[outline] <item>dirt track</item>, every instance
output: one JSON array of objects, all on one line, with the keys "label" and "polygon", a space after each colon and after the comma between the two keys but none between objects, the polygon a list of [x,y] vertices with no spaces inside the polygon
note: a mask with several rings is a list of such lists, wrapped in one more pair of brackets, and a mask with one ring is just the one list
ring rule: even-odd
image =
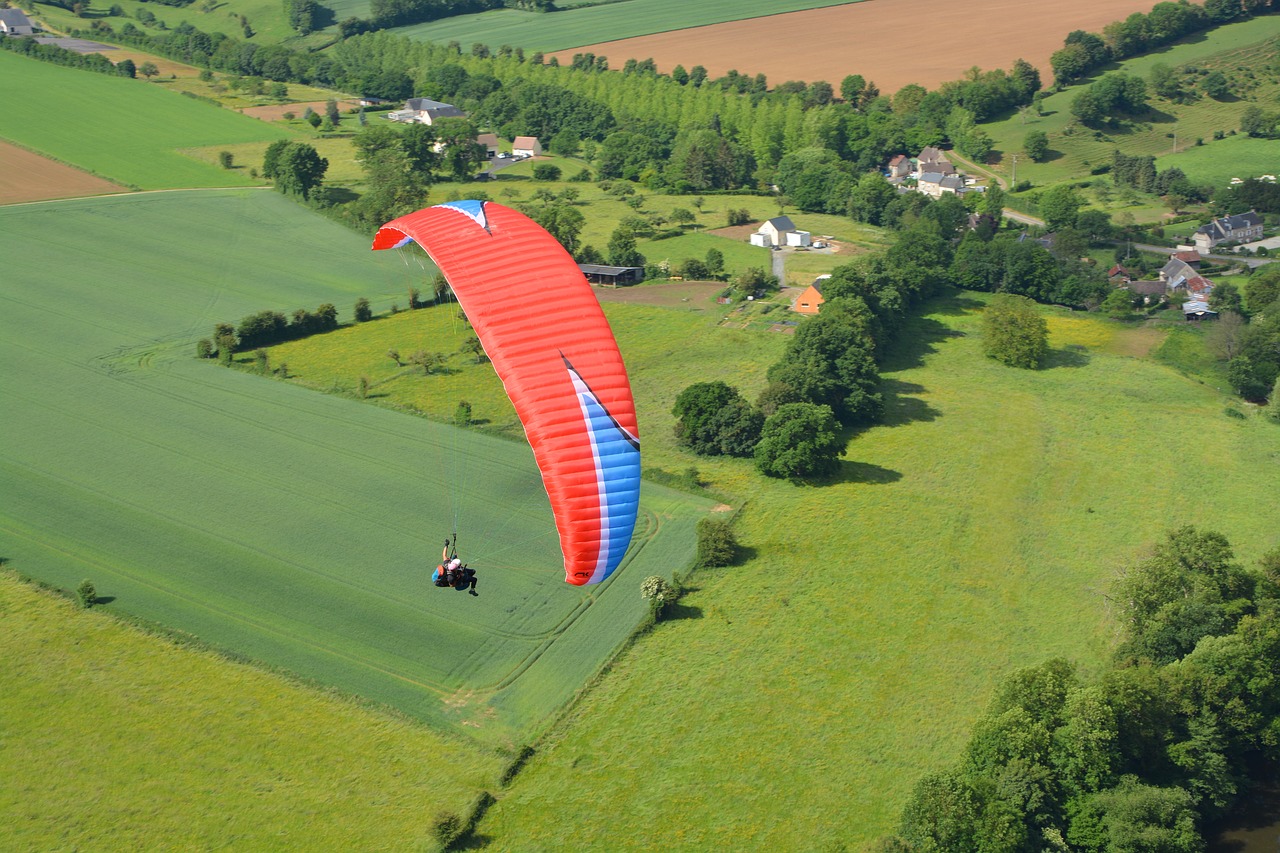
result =
[{"label": "dirt track", "polygon": [[124,187],[10,144],[0,141],[0,204],[6,204],[94,195],[126,191]]},{"label": "dirt track", "polygon": [[1039,67],[1046,86],[1051,80],[1048,57],[1062,47],[1065,34],[1077,29],[1099,32],[1106,24],[1136,12],[1149,12],[1154,0],[910,0],[867,0],[852,5],[792,13],[592,45],[556,53],[564,64],[576,53],[588,51],[608,57],[611,68],[621,68],[628,58],[654,58],[660,71],[669,72],[676,64],[705,66],[714,78],[732,69],[751,74],[764,73],[772,85],[790,80],[827,81],[836,87],[847,74],[861,74],[889,95],[910,82],[930,87],[961,78],[969,67],[1007,68],[1020,57]]}]

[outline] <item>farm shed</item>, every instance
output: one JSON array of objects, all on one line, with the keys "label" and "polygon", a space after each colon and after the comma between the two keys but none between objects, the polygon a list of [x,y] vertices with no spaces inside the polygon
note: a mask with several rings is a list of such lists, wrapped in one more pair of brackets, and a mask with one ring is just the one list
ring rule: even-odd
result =
[{"label": "farm shed", "polygon": [[440,118],[466,118],[465,114],[455,106],[425,98],[412,98],[407,101],[404,109],[391,112],[387,114],[387,118],[391,120],[406,123],[419,123],[431,125]]},{"label": "farm shed", "polygon": [[491,160],[494,159],[499,149],[499,140],[496,134],[492,133],[481,133],[476,138],[477,144],[484,146],[486,153],[486,158]]},{"label": "farm shed", "polygon": [[1183,302],[1182,309],[1184,315],[1184,319],[1188,321],[1198,321],[1206,319],[1216,319],[1219,313],[1212,310],[1205,301],[1198,301]]},{"label": "farm shed", "polygon": [[589,264],[578,264],[579,268],[590,283],[594,284],[614,287],[635,284],[643,280],[645,270],[641,267],[626,267]]}]

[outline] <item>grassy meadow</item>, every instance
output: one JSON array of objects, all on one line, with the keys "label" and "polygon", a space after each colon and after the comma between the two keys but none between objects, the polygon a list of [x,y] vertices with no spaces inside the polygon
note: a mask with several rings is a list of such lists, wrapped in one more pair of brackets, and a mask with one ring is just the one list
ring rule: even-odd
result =
[{"label": "grassy meadow", "polygon": [[[1114,575],[1169,527],[1193,522],[1226,532],[1245,561],[1280,543],[1280,507],[1263,497],[1280,491],[1280,435],[1264,419],[1232,420],[1222,413],[1230,397],[1178,374],[1144,355],[1160,343],[1162,332],[1048,309],[1053,356],[1049,367],[1033,373],[1006,368],[981,356],[976,328],[983,298],[968,294],[937,300],[909,329],[884,370],[887,422],[854,436],[836,483],[804,488],[754,480],[738,526],[752,559],[740,567],[698,574],[682,606],[698,616],[664,624],[633,647],[582,701],[481,823],[482,836],[520,840],[520,849],[707,849],[730,837],[742,848],[851,848],[893,829],[904,798],[919,775],[951,763],[995,683],[1012,669],[1061,654],[1090,671],[1106,654],[1114,634],[1105,594]],[[697,462],[713,481],[743,486],[741,462]],[[753,376],[738,381],[754,392]]]},{"label": "grassy meadow", "polygon": [[431,819],[443,809],[464,814],[479,790],[495,787],[507,760],[468,741],[208,652],[133,628],[99,613],[82,611],[68,602],[0,572],[0,709],[6,747],[0,750],[0,816],[7,849],[41,850],[202,849],[431,849]]},{"label": "grassy meadow", "polygon": [[[686,565],[693,553],[692,527],[711,502],[646,486],[637,544],[622,571],[603,586],[585,589],[565,585],[549,508],[528,447],[195,360],[194,343],[217,323],[269,308],[286,311],[333,301],[346,316],[357,296],[398,298],[402,272],[394,253],[373,254],[361,238],[270,192],[226,191],[122,197],[0,209],[4,233],[30,249],[7,266],[0,359],[7,440],[23,452],[0,455],[0,554],[24,573],[65,589],[91,577],[113,608],[193,634],[206,641],[503,748],[529,737],[590,677],[644,615],[638,579]],[[456,524],[464,556],[482,573],[478,599],[432,588],[427,574]]]},{"label": "grassy meadow", "polygon": [[[1132,129],[1094,131],[1081,127],[1070,114],[1070,104],[1084,84],[1078,84],[1044,98],[1042,116],[1015,114],[1001,121],[982,125],[993,139],[998,158],[991,167],[1007,179],[1012,176],[1013,155],[1018,153],[1017,177],[1040,187],[1070,179],[1087,178],[1092,167],[1110,163],[1116,147],[1129,154],[1158,155],[1161,168],[1179,166],[1195,181],[1218,182],[1221,169],[1229,168],[1229,177],[1247,177],[1275,171],[1279,159],[1264,140],[1247,140],[1259,145],[1241,145],[1237,138],[1213,141],[1214,132],[1236,129],[1241,112],[1252,103],[1268,105],[1280,94],[1280,68],[1274,64],[1280,42],[1280,17],[1272,15],[1227,25],[1147,55],[1131,59],[1107,68],[1147,78],[1156,63],[1176,67],[1192,65],[1209,70],[1220,70],[1236,84],[1247,82],[1250,88],[1247,102],[1233,98],[1220,102],[1205,96],[1184,105],[1153,97],[1151,115]],[[1042,131],[1049,136],[1050,158],[1044,163],[1034,163],[1021,153],[1024,139],[1030,131]],[[1195,146],[1196,138],[1204,139],[1204,146]],[[1177,154],[1172,135],[1177,134]]]},{"label": "grassy meadow", "polygon": [[[6,108],[0,112],[0,137],[117,182],[148,190],[188,187],[232,187],[252,184],[246,169],[227,170],[180,153],[180,149],[248,142],[267,142],[291,136],[285,129],[163,90],[143,81],[84,72],[3,52],[0,56],[0,75],[19,96],[7,99]],[[69,112],[58,105],[75,103],[77,108]]]},{"label": "grassy meadow", "polygon": [[[415,39],[443,43],[455,40],[466,47],[478,41],[495,48],[501,45],[519,46],[528,51],[554,51],[632,37],[797,11],[845,4],[851,0],[765,0],[749,5],[729,0],[700,0],[696,4],[680,0],[625,0],[618,2],[579,8],[568,8],[556,13],[538,13],[504,9],[456,17],[391,30]],[[368,16],[369,0],[330,0],[326,5],[334,8],[336,21],[352,15]]]},{"label": "grassy meadow", "polygon": [[[251,41],[261,45],[297,39],[297,34],[289,25],[283,4],[270,0],[231,0],[227,2],[204,0],[183,6],[162,5],[141,0],[113,0],[112,3],[94,6],[83,18],[78,18],[68,9],[48,3],[28,2],[24,6],[35,9],[35,14],[56,30],[87,29],[89,20],[100,19],[118,31],[127,19],[140,29],[152,34],[163,32],[153,25],[142,24],[135,19],[137,11],[145,9],[153,14],[171,30],[183,23],[187,23],[207,33],[220,33],[240,39],[245,38],[240,16],[247,18],[254,34]],[[120,5],[127,18],[111,18],[106,12],[113,5]]]}]

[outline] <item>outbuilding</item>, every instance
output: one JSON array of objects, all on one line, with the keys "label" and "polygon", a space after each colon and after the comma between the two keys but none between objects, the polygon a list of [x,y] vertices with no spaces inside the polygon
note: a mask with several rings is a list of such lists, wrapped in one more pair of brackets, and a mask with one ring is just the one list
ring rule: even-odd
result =
[{"label": "outbuilding", "polygon": [[817,277],[813,282],[797,299],[792,306],[795,312],[808,315],[816,315],[825,300],[822,294],[822,287],[825,281],[831,278],[831,274],[825,274]]},{"label": "outbuilding", "polygon": [[638,283],[644,279],[644,267],[626,267],[591,264],[577,264],[580,270],[591,284],[614,287],[631,285]]},{"label": "outbuilding", "polygon": [[31,35],[37,30],[22,10],[14,8],[0,9],[0,34],[14,36]]},{"label": "outbuilding", "polygon": [[512,154],[516,157],[532,157],[541,155],[543,151],[542,147],[538,138],[531,136],[518,136],[513,140],[512,149]]}]

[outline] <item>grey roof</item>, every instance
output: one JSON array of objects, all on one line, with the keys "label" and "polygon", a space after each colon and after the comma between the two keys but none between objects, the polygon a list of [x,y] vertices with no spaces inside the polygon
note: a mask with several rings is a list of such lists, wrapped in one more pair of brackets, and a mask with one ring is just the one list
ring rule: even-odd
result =
[{"label": "grey roof", "polygon": [[617,276],[629,271],[643,271],[644,267],[626,267],[579,263],[577,265],[582,272],[591,274]]},{"label": "grey roof", "polygon": [[945,176],[942,173],[934,171],[920,173],[918,180],[919,182],[940,183]]},{"label": "grey roof", "polygon": [[1185,278],[1196,275],[1196,271],[1191,266],[1185,262],[1172,257],[1160,270],[1161,274],[1168,280],[1172,282],[1175,278]]},{"label": "grey roof", "polygon": [[950,174],[943,176],[940,182],[941,187],[955,189],[963,188],[964,184],[963,178],[954,174]]},{"label": "grey roof", "polygon": [[415,111],[432,113],[434,117],[463,117],[464,113],[455,106],[425,98],[411,98],[406,103],[406,109]]},{"label": "grey roof", "polygon": [[1216,232],[1225,236],[1229,232],[1261,226],[1261,218],[1254,210],[1246,213],[1227,216],[1216,219],[1198,229],[1196,233],[1214,234]]},{"label": "grey roof", "polygon": [[793,222],[789,217],[784,215],[769,219],[765,224],[771,225],[779,232],[785,232],[797,230]]},{"label": "grey roof", "polygon": [[13,8],[7,8],[5,9],[0,9],[0,21],[7,25],[8,29],[13,30],[17,28],[24,27],[30,30],[33,27],[31,22],[22,10]]},{"label": "grey roof", "polygon": [[1205,314],[1217,314],[1218,312],[1212,310],[1206,302],[1200,301],[1191,301],[1183,303],[1182,308],[1184,314],[1196,313]]},{"label": "grey roof", "polygon": [[1145,295],[1159,295],[1165,293],[1166,289],[1166,283],[1162,281],[1148,280],[1130,281],[1125,286],[1132,292]]}]

